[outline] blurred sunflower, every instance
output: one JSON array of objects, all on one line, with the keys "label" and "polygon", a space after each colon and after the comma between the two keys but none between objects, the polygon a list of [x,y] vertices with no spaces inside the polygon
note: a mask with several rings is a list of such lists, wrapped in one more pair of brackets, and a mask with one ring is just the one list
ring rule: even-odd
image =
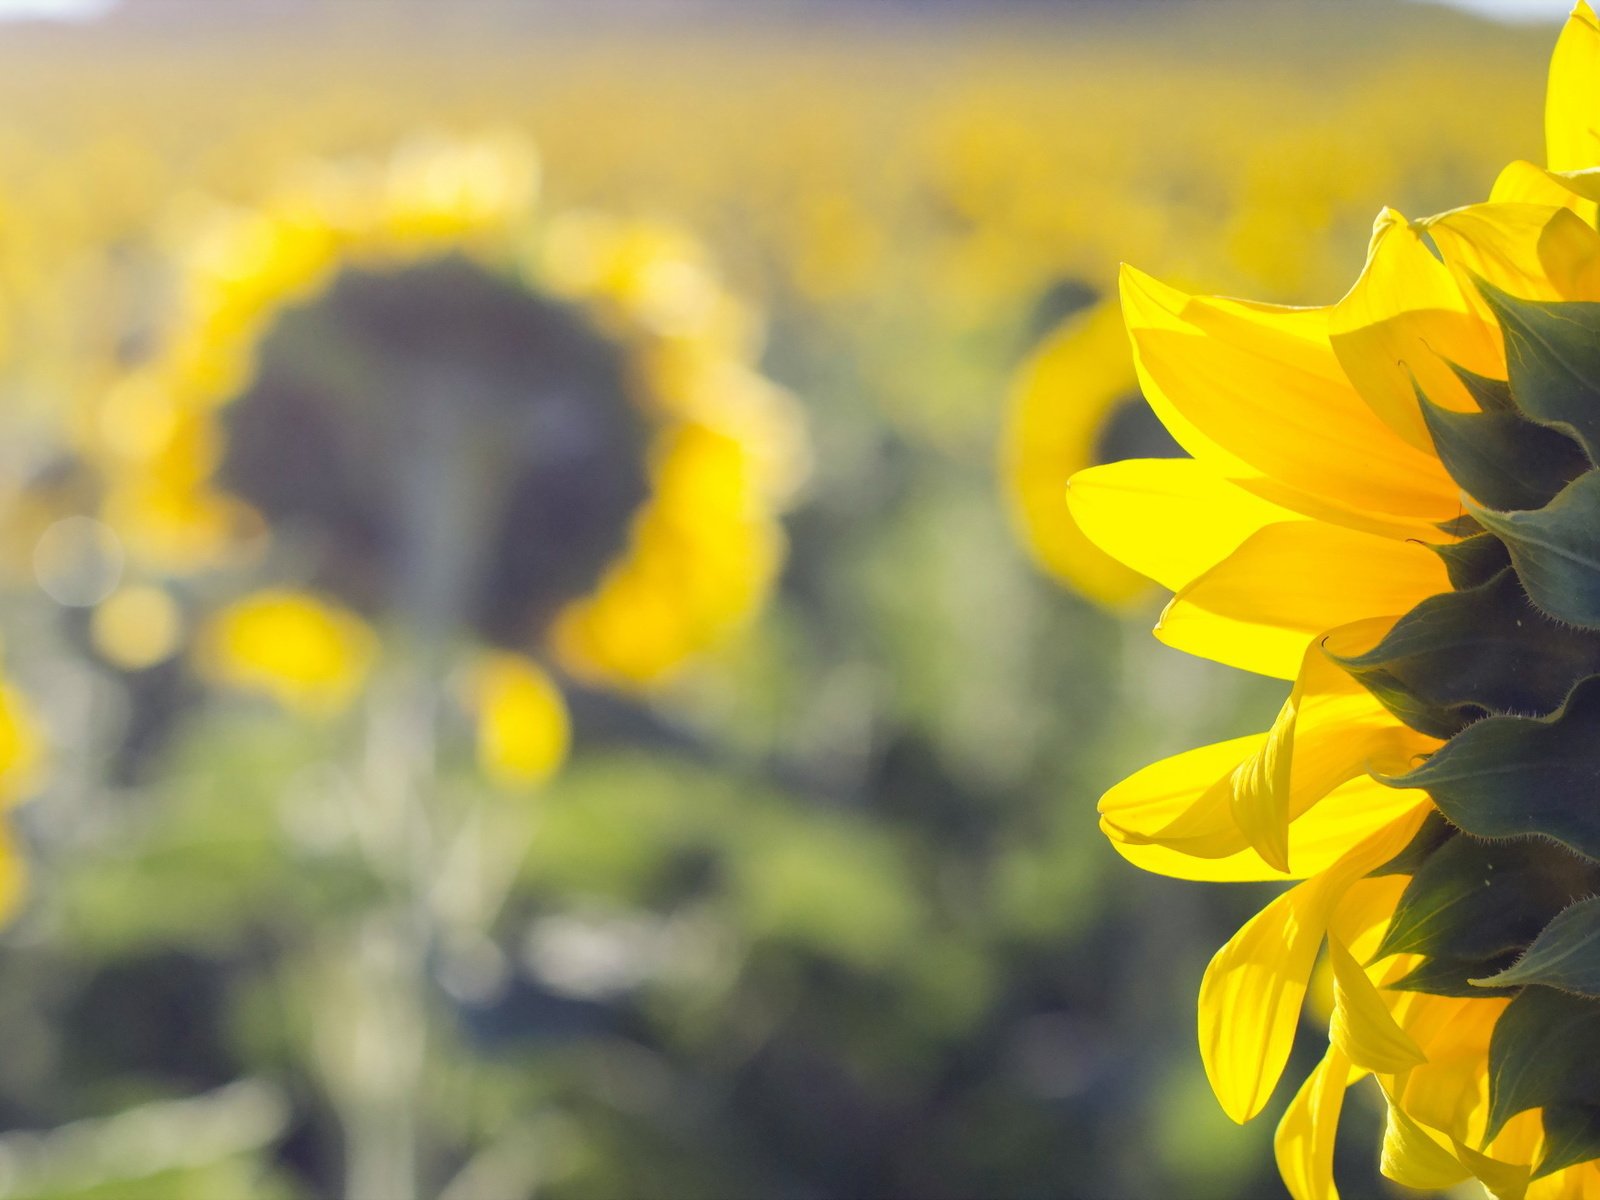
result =
[{"label": "blurred sunflower", "polygon": [[639,692],[655,688],[745,624],[770,590],[783,554],[777,512],[800,472],[802,442],[789,401],[754,371],[755,322],[719,285],[695,242],[677,230],[586,213],[535,216],[536,160],[517,138],[464,142],[422,138],[383,160],[324,162],[252,210],[211,216],[183,238],[170,334],[86,416],[82,438],[106,483],[102,517],[125,541],[134,567],[159,578],[251,569],[302,581],[224,609],[200,644],[211,673],[311,709],[336,709],[357,692],[372,653],[363,624],[385,618],[413,631],[461,630],[490,648],[465,677],[492,774],[546,774],[565,738],[565,711],[540,662],[595,685]]},{"label": "blurred sunflower", "polygon": [[[23,695],[8,684],[0,685],[0,806],[8,807],[26,796],[38,782],[45,757],[45,742],[31,707]],[[0,824],[0,918],[10,917],[20,899],[26,878],[23,861],[13,847],[9,832]]]},{"label": "blurred sunflower", "polygon": [[1114,302],[1096,302],[1082,285],[1072,288],[1071,310],[1028,357],[1014,378],[1001,445],[1000,473],[1015,525],[1038,566],[1097,604],[1116,610],[1149,594],[1148,580],[1092,544],[1060,501],[1060,480],[1086,467],[1131,456],[1160,456],[1180,452],[1141,398],[1118,307]]},{"label": "blurred sunflower", "polygon": [[1278,1166],[1296,1198],[1333,1197],[1333,1135],[1346,1088],[1371,1074],[1388,1104],[1382,1169],[1401,1184],[1435,1190],[1476,1178],[1496,1197],[1600,1197],[1600,900],[1600,809],[1600,349],[1600,22],[1580,2],[1555,49],[1547,110],[1548,170],[1517,162],[1500,175],[1490,201],[1412,223],[1390,210],[1379,215],[1364,273],[1337,305],[1301,310],[1187,295],[1127,270],[1122,297],[1144,394],[1191,459],[1122,462],[1081,472],[1071,483],[1072,512],[1097,545],[1176,592],[1155,631],[1170,646],[1294,683],[1273,729],[1157,762],[1111,789],[1100,803],[1102,827],[1125,858],[1154,871],[1196,880],[1301,880],[1252,919],[1211,961],[1200,990],[1200,1042],[1206,1070],[1225,1111],[1241,1122],[1261,1111],[1285,1066],[1318,955],[1325,952],[1335,987],[1327,1053],[1290,1104],[1276,1135]]}]

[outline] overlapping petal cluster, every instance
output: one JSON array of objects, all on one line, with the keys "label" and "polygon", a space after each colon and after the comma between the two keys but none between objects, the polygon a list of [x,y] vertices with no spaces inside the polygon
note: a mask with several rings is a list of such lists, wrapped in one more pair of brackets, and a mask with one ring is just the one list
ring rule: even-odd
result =
[{"label": "overlapping petal cluster", "polygon": [[1547,108],[1548,167],[1516,162],[1501,174],[1489,201],[1413,222],[1389,210],[1378,217],[1365,271],[1338,304],[1302,310],[1186,295],[1130,269],[1123,278],[1124,312],[1145,397],[1191,458],[1119,462],[1077,474],[1070,489],[1073,515],[1095,543],[1175,593],[1155,632],[1169,646],[1293,683],[1270,731],[1182,754],[1139,771],[1102,798],[1101,826],[1124,857],[1152,871],[1197,880],[1297,880],[1216,954],[1201,985],[1200,1042],[1207,1073],[1226,1112],[1240,1122],[1261,1111],[1284,1068],[1318,959],[1335,980],[1328,1052],[1292,1101],[1277,1134],[1278,1165],[1297,1200],[1333,1196],[1332,1142],[1346,1088],[1372,1075],[1387,1101],[1384,1172],[1410,1187],[1443,1188],[1475,1177],[1496,1197],[1600,1197],[1600,901],[1600,738],[1600,231],[1600,21],[1580,2],[1557,44]]}]

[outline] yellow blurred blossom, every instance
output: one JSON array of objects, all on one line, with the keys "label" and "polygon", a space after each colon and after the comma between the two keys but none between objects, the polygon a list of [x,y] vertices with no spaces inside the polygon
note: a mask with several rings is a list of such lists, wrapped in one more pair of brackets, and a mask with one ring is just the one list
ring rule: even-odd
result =
[{"label": "yellow blurred blossom", "polygon": [[476,715],[479,762],[488,778],[510,789],[538,785],[555,772],[567,754],[570,738],[569,718],[560,691],[534,662],[522,656],[509,653],[487,654],[470,673],[467,686],[469,703]]},{"label": "yellow blurred blossom", "polygon": [[285,590],[259,592],[225,607],[206,625],[199,650],[201,667],[211,678],[225,685],[266,694],[286,706],[313,716],[334,715],[349,705],[365,683],[377,651],[376,637],[359,618],[331,603],[307,593]]}]

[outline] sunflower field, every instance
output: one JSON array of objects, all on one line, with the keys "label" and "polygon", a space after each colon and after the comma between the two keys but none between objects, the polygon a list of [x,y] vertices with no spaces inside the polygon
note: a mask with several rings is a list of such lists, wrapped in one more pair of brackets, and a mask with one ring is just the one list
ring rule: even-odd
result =
[{"label": "sunflower field", "polygon": [[1366,1198],[1436,1193],[1528,1200],[1600,1198],[1600,767],[1595,760],[1600,498],[1600,20],[1502,25],[1427,3],[1195,0],[981,4],[598,5],[126,0],[89,19],[0,21],[0,794],[0,1200],[466,1200]]}]

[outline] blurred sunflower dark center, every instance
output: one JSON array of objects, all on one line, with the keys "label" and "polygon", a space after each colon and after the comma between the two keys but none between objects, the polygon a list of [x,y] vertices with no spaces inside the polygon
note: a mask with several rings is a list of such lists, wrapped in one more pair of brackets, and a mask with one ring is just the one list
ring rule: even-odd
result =
[{"label": "blurred sunflower dark center", "polygon": [[632,518],[647,497],[646,453],[651,432],[641,417],[624,352],[574,312],[456,256],[396,271],[345,270],[315,301],[284,313],[263,341],[252,386],[224,409],[227,447],[217,478],[223,486],[255,507],[272,527],[279,551],[300,558],[312,581],[367,614],[391,612],[426,622],[465,622],[491,641],[519,645],[541,630],[565,603],[590,590],[624,545]]},{"label": "blurred sunflower dark center", "polygon": [[1098,465],[1130,458],[1177,458],[1186,456],[1184,451],[1160,422],[1142,395],[1135,390],[1116,401],[1109,411],[1098,432],[1092,453],[1092,462]]}]

